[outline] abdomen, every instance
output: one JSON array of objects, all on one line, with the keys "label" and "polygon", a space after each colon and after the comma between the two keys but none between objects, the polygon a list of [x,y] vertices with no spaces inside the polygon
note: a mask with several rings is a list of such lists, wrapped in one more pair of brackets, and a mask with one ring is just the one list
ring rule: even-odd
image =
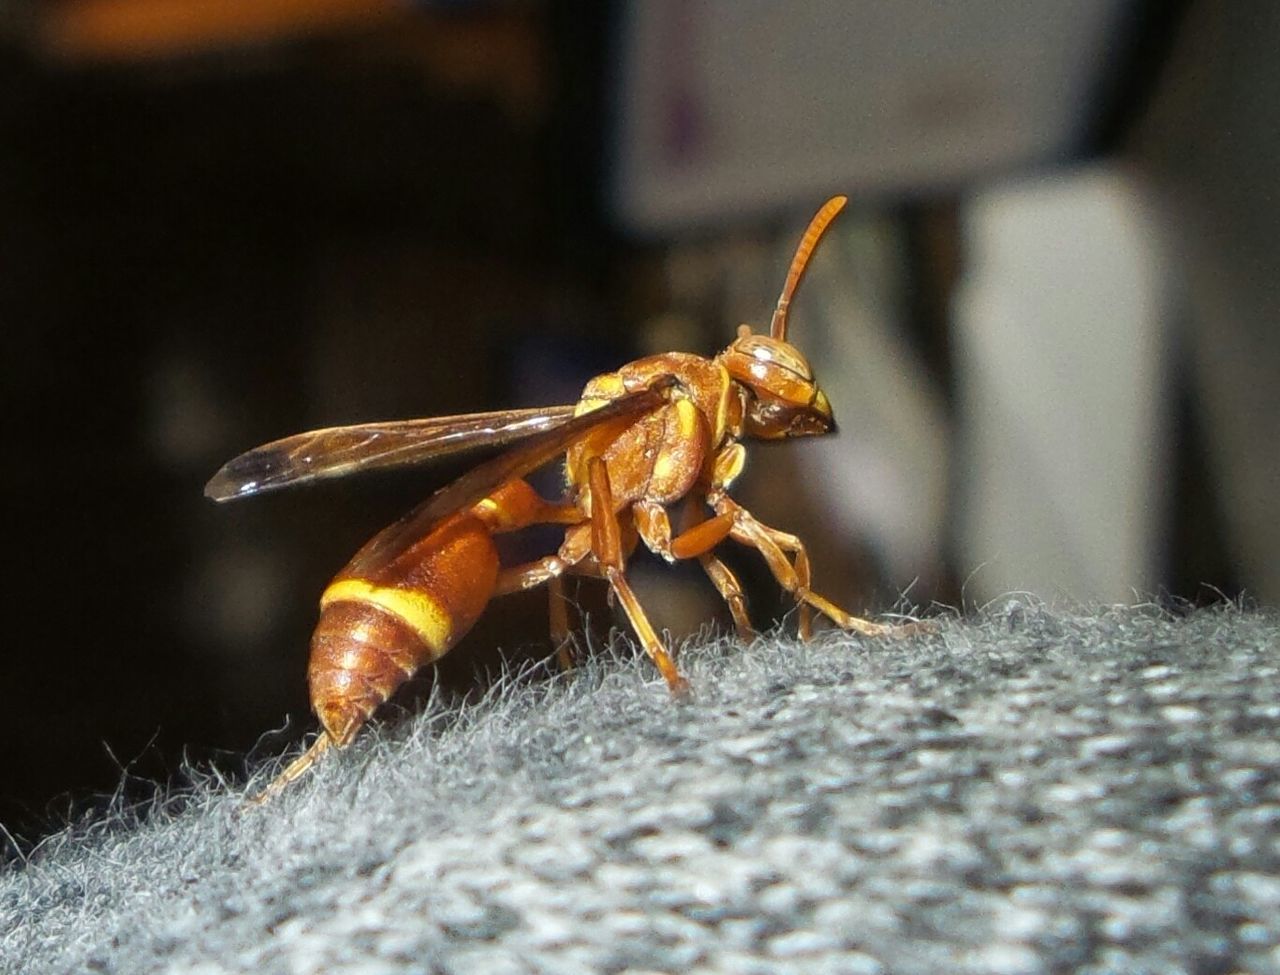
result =
[{"label": "abdomen", "polygon": [[498,570],[498,556],[487,526],[472,514],[452,517],[384,567],[366,576],[350,575],[350,566],[337,575],[321,597],[321,616],[312,638],[308,674],[312,707],[334,744],[345,745],[381,704],[421,666],[433,662],[454,646],[474,624],[493,594]]}]

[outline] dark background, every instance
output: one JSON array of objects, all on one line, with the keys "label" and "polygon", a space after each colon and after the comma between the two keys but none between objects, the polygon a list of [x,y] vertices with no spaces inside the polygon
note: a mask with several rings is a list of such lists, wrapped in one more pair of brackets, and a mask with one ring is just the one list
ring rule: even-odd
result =
[{"label": "dark background", "polygon": [[[139,797],[189,759],[237,772],[249,750],[272,755],[310,728],[304,676],[307,639],[323,584],[367,537],[463,467],[353,480],[219,508],[201,497],[203,482],[233,453],[292,432],[337,423],[572,401],[583,380],[646,351],[650,325],[678,304],[690,348],[710,353],[733,335],[716,280],[674,296],[665,264],[679,246],[730,236],[789,240],[820,198],[806,192],[717,224],[692,223],[682,236],[629,233],[609,210],[612,59],[618,43],[620,8],[606,3],[431,4],[309,24],[263,36],[131,49],[124,34],[75,34],[75,16],[94,4],[8,5],[0,69],[0,302],[4,325],[5,476],[0,482],[10,558],[0,670],[0,823],[27,840],[118,786]],[[1229,150],[1187,151],[1216,141],[1219,108],[1179,92],[1269,93],[1236,52],[1261,31],[1240,7],[1210,2],[1134,5],[1101,75],[1087,130],[1053,165],[1114,156],[1146,168],[1155,184],[1200,187],[1217,222],[1216,251],[1241,254],[1266,283],[1272,245],[1231,215],[1273,212],[1274,139],[1264,133]],[[1192,368],[1178,376],[1167,535],[1158,588],[1171,605],[1258,590],[1237,560],[1208,446],[1230,418],[1202,409]],[[912,341],[952,409],[949,291],[965,265],[956,216],[971,185],[877,195],[873,208],[902,230]],[[872,554],[822,521],[822,496],[746,484],[772,520],[814,541],[825,589],[856,609],[886,610],[896,597]],[[464,689],[499,658],[546,654],[546,600],[536,594],[502,602],[442,667],[442,680]],[[712,599],[682,606],[681,587],[706,585],[680,573],[650,583],[655,619],[678,634],[725,615]],[[946,540],[916,602],[958,605],[967,565]],[[783,608],[752,565],[742,565],[760,617]],[[598,627],[609,618],[596,594],[580,597]],[[1221,196],[1245,172],[1257,197]],[[1257,113],[1243,115],[1234,135],[1271,124]]]}]

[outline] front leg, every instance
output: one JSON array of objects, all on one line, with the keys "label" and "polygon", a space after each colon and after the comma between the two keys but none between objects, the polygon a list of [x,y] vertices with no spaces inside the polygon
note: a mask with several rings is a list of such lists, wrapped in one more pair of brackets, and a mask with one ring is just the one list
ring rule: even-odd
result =
[{"label": "front leg", "polygon": [[[902,636],[920,632],[933,632],[934,627],[927,623],[912,623],[901,625],[881,624],[852,615],[826,598],[810,591],[809,562],[803,542],[797,537],[770,527],[760,522],[748,511],[725,494],[713,498],[712,505],[718,515],[733,515],[734,526],[730,533],[731,538],[760,552],[771,572],[782,588],[793,596],[802,607],[808,606],[826,616],[840,628],[869,636]],[[787,557],[787,553],[794,555],[794,565]],[[801,636],[806,639],[808,635],[802,628]]]},{"label": "front leg", "polygon": [[[706,500],[717,513],[717,519],[728,518],[735,527],[741,514],[755,521],[741,506],[728,497],[728,488],[741,474],[746,464],[746,449],[741,443],[734,441],[721,448],[712,461],[710,485]],[[774,534],[767,549],[760,549],[777,580],[786,587],[783,578],[795,578],[795,588],[788,592],[808,591],[810,583],[810,565],[807,552],[798,538],[766,527],[755,522],[758,527]],[[803,640],[809,640],[812,636],[810,602],[799,600],[798,636]],[[782,548],[795,554],[794,564],[790,563],[778,549]],[[734,536],[739,541],[743,541],[742,537]]]},{"label": "front leg", "polygon": [[[730,535],[734,522],[734,515],[717,515],[693,525],[673,539],[669,516],[663,505],[647,501],[637,501],[632,508],[637,532],[648,548],[668,562],[696,558],[730,610],[738,636],[745,641],[751,639],[755,634],[747,612],[745,595],[735,574],[720,560],[711,554],[713,548]],[[689,508],[702,507],[696,499],[690,501]]]}]

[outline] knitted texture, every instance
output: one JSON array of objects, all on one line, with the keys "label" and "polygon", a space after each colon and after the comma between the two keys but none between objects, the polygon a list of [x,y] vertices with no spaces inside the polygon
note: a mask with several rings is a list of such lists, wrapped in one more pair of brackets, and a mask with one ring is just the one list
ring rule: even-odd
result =
[{"label": "knitted texture", "polygon": [[244,804],[276,769],[264,768],[247,788],[208,780],[145,811],[59,834],[0,874],[0,971],[18,973],[373,973],[802,972],[809,973],[1280,972],[1280,620],[1230,608],[1175,618],[1142,607],[1073,615],[1013,600],[976,620],[941,620],[938,634],[874,641],[837,634],[803,645],[770,637],[748,646],[712,641],[686,647],[679,658],[696,691],[689,701],[673,701],[646,661],[605,653],[567,677],[508,676],[478,703],[437,702],[417,717],[376,725],[264,807]]}]

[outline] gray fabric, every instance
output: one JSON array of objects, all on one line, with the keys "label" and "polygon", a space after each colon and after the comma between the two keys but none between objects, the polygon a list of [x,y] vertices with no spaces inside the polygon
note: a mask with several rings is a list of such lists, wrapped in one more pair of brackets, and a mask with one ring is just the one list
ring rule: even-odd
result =
[{"label": "gray fabric", "polygon": [[941,634],[892,642],[836,636],[803,647],[771,638],[748,648],[715,643],[685,650],[681,662],[697,689],[693,701],[673,703],[645,660],[604,655],[569,679],[510,679],[478,705],[442,708],[368,734],[265,808],[244,807],[240,790],[206,782],[184,810],[61,836],[0,877],[0,969],[6,972],[305,973],[691,971],[718,972],[1280,972],[1280,627],[1275,617],[1235,610],[1203,612],[1181,621],[1139,608],[1071,616],[1013,602],[975,621],[944,620]]}]

